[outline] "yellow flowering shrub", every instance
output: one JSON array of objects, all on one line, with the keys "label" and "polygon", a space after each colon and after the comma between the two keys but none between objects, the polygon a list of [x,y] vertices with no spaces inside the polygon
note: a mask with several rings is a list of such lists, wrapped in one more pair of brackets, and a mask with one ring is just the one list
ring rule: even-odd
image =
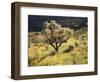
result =
[{"label": "yellow flowering shrub", "polygon": [[73,36],[69,38],[66,42],[62,43],[63,44],[59,47],[59,51],[57,53],[53,47],[46,43],[35,43],[37,44],[33,43],[28,49],[28,65],[31,66],[45,66],[60,65],[66,65],[81,64],[87,64],[88,62],[88,52],[87,54],[88,50],[87,35],[85,34],[81,34],[77,39],[75,35],[75,37]]}]

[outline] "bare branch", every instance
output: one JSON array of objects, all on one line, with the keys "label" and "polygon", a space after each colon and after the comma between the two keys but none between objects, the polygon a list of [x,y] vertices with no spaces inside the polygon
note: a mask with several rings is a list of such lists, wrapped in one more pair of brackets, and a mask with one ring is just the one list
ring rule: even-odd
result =
[{"label": "bare branch", "polygon": [[51,46],[55,48],[55,47],[52,42],[50,38],[49,40],[48,34],[44,31],[48,41]]}]

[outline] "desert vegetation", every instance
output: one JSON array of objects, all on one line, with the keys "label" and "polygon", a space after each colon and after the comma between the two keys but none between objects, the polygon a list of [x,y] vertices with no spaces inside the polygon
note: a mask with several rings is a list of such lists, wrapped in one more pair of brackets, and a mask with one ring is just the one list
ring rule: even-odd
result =
[{"label": "desert vegetation", "polygon": [[87,27],[81,26],[83,27],[76,29],[75,27],[75,29],[68,27],[64,27],[60,24],[56,22],[58,21],[52,20],[50,21],[45,21],[43,24],[43,30],[42,28],[41,32],[29,32],[28,35],[28,66],[44,66],[61,65],[70,65],[83,64],[87,64],[88,62],[88,53],[87,55],[88,48],[87,37],[88,39],[87,34]]}]

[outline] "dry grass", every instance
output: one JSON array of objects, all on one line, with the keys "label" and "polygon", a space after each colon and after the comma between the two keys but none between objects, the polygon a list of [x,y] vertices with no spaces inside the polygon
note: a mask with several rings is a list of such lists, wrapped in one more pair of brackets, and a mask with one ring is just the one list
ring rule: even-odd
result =
[{"label": "dry grass", "polygon": [[[55,51],[53,47],[48,44],[44,43],[31,43],[31,45],[28,49],[28,65],[31,66],[44,66],[59,65],[67,65],[71,64],[69,65],[76,64],[87,64],[88,62],[88,56],[87,51],[88,53],[87,41],[87,37],[86,33],[82,33],[81,36],[80,34],[77,40],[76,35],[72,37],[70,37],[70,39],[62,44],[60,47],[58,52]],[[69,52],[68,50],[69,48]]]}]

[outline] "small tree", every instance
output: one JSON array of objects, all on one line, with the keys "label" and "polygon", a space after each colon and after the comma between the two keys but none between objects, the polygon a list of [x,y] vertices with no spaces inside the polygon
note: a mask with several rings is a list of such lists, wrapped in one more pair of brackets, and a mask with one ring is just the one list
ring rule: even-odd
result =
[{"label": "small tree", "polygon": [[56,23],[56,21],[55,20],[51,20],[51,22],[50,23],[46,21],[46,23],[45,21],[43,25],[44,29],[43,32],[46,37],[46,39],[49,45],[50,44],[56,51],[57,53],[59,49],[59,48],[62,44],[63,42],[68,40],[71,35],[71,30],[70,29],[65,27],[65,28],[60,25],[61,24]]}]

